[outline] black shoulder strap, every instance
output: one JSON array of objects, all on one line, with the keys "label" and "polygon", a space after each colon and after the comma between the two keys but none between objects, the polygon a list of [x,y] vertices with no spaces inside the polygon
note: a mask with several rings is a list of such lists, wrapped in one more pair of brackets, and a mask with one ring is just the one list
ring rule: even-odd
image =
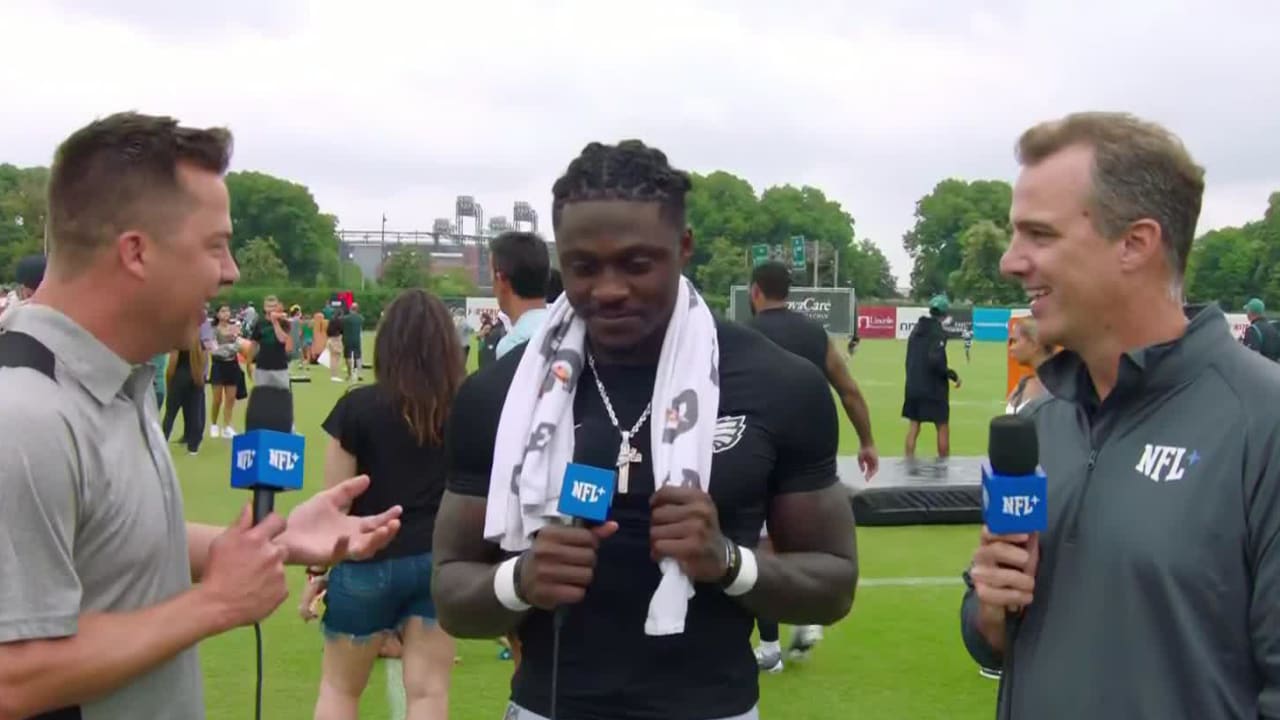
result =
[{"label": "black shoulder strap", "polygon": [[0,332],[0,367],[23,367],[37,370],[56,382],[55,366],[56,362],[53,352],[33,337],[24,333],[10,331]]}]

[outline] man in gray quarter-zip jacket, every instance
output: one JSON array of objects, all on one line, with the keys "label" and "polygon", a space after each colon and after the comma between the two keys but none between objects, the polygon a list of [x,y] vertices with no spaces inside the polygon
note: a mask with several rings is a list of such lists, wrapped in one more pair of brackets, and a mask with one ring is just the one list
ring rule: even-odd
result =
[{"label": "man in gray quarter-zip jacket", "polygon": [[1233,341],[1221,310],[1211,305],[1188,322],[1177,298],[1203,191],[1202,173],[1172,134],[1123,114],[1085,114],[1034,127],[1019,140],[1020,173],[1010,213],[1015,232],[1000,267],[1028,289],[1043,341],[1067,348],[1038,371],[1052,396],[1029,411],[1037,426],[1042,466],[1049,479],[1049,528],[1039,536],[994,537],[985,530],[969,571],[961,613],[963,642],[978,663],[1003,668],[997,716],[1001,720],[1115,719],[1208,720],[1280,718],[1280,375],[1272,364]]}]

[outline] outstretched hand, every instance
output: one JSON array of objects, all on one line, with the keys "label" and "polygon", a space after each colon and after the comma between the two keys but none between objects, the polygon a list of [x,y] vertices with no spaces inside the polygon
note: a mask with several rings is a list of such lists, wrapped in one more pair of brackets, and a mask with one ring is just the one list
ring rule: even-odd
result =
[{"label": "outstretched hand", "polygon": [[347,560],[359,560],[366,559],[385,547],[394,538],[400,527],[401,506],[395,506],[375,516],[357,517],[348,514],[352,502],[367,489],[370,481],[367,475],[361,475],[349,479],[310,498],[294,508],[288,517],[286,529],[277,540],[287,551],[289,564],[329,566]]}]

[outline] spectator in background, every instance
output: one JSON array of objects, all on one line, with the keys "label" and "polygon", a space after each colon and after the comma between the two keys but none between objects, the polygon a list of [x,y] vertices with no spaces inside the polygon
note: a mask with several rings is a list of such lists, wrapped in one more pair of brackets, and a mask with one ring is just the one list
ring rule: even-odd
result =
[{"label": "spectator in background", "polygon": [[905,445],[906,458],[914,458],[919,432],[923,423],[930,423],[936,426],[938,458],[949,456],[949,380],[958,390],[962,383],[956,371],[949,368],[946,353],[947,336],[941,321],[949,312],[950,304],[945,296],[939,295],[930,300],[928,316],[920,318],[909,337],[906,358],[906,372],[905,395],[902,414],[909,422]]},{"label": "spectator in background", "polygon": [[316,720],[356,720],[360,698],[384,640],[399,632],[402,642],[403,675],[409,720],[447,717],[449,680],[454,657],[454,641],[438,626],[431,591],[433,528],[445,484],[444,425],[465,372],[450,312],[440,300],[423,290],[407,290],[386,308],[376,336],[375,384],[351,389],[338,402],[322,426],[331,438],[326,454],[325,479],[328,488],[357,471],[370,477],[370,488],[353,503],[352,513],[403,506],[398,537],[368,561],[339,563],[325,578],[325,568],[311,568],[300,611],[305,619],[313,619],[312,599],[323,591],[327,605],[322,621],[325,639],[322,676],[315,712]]},{"label": "spectator in background", "polygon": [[184,426],[183,439],[190,455],[197,455],[204,433],[204,391],[209,355],[203,342],[198,339],[189,348],[169,352],[165,376],[167,387],[165,411],[162,428],[166,441],[170,437],[178,412],[182,411]]},{"label": "spectator in background", "polygon": [[303,339],[303,329],[304,325],[301,307],[296,304],[290,307],[288,315],[288,331],[292,346],[288,354],[288,358],[291,365],[295,363],[303,365],[301,361],[304,346]]},{"label": "spectator in background", "polygon": [[214,348],[211,352],[209,383],[212,387],[212,412],[210,426],[210,437],[232,439],[236,434],[233,427],[234,410],[236,402],[244,385],[244,374],[239,362],[239,353],[241,341],[239,330],[231,321],[231,311],[228,305],[218,307],[213,328]]},{"label": "spectator in background", "polygon": [[168,353],[160,353],[151,358],[147,363],[154,369],[153,384],[153,389],[156,395],[157,409],[161,411],[164,407],[167,391],[167,381]]},{"label": "spectator in background", "polygon": [[491,241],[490,251],[494,293],[500,308],[513,325],[495,345],[495,358],[500,358],[512,349],[528,342],[541,326],[547,314],[546,299],[550,267],[549,253],[545,242],[535,232],[509,231],[501,234]]},{"label": "spectator in background", "polygon": [[18,261],[15,268],[15,273],[18,284],[16,288],[9,293],[4,309],[8,310],[29,299],[42,282],[46,265],[46,261],[44,255],[31,255],[23,258]]},{"label": "spectator in background", "polygon": [[301,309],[299,309],[297,324],[302,328],[300,337],[301,345],[301,369],[305,370],[309,370],[314,358],[315,326],[314,318],[308,319],[303,318]]},{"label": "spectator in background", "polygon": [[242,310],[241,315],[241,326],[246,338],[251,338],[252,334],[256,327],[258,318],[256,309],[254,307],[250,300]]},{"label": "spectator in background", "polygon": [[334,308],[326,328],[326,336],[327,340],[326,351],[328,355],[330,373],[332,382],[339,383],[343,382],[340,372],[343,360],[343,316],[341,308]]},{"label": "spectator in background", "polygon": [[[1041,343],[1038,323],[1033,317],[1020,318],[1015,324],[1013,334],[1010,340],[1009,352],[1016,362],[1035,371],[1054,354],[1054,347]],[[1047,393],[1036,374],[1032,374],[1021,379],[1010,394],[1005,411],[1010,414],[1017,413],[1033,401]]]},{"label": "spectator in background", "polygon": [[481,322],[481,326],[477,335],[479,340],[478,363],[479,368],[483,369],[497,358],[497,345],[506,335],[505,325],[500,321],[495,323],[488,314],[483,314]]},{"label": "spectator in background", "polygon": [[362,349],[363,317],[359,312],[359,304],[353,302],[350,307],[350,311],[344,315],[342,332],[343,352],[349,382],[356,382],[360,380],[360,371],[362,367]]},{"label": "spectator in background", "polygon": [[1280,332],[1265,318],[1265,304],[1261,299],[1255,297],[1248,301],[1243,308],[1247,315],[1250,325],[1245,329],[1242,341],[1245,346],[1272,361],[1280,360]]},{"label": "spectator in background", "polygon": [[256,386],[281,388],[287,390],[291,390],[288,355],[292,348],[292,340],[289,334],[290,324],[278,299],[274,296],[269,296],[264,300],[263,317],[250,335],[254,346],[253,355],[255,367],[254,382]]}]

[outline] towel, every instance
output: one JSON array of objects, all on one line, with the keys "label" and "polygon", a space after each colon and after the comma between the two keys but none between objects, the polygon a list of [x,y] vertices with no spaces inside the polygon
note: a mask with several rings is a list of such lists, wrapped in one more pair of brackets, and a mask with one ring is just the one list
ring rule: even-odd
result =
[{"label": "towel", "polygon": [[[509,552],[529,549],[533,534],[550,523],[568,521],[556,510],[563,476],[574,455],[573,399],[585,364],[585,325],[562,294],[549,310],[547,318],[527,346],[508,390],[499,423],[488,497],[484,536]],[[677,300],[663,340],[652,396],[651,453],[643,462],[651,462],[656,489],[671,484],[708,491],[719,399],[719,358],[715,321],[707,305],[687,278],[681,278]],[[650,635],[682,634],[689,600],[694,594],[693,584],[671,557],[659,560],[662,577],[650,603],[644,631]]]}]

